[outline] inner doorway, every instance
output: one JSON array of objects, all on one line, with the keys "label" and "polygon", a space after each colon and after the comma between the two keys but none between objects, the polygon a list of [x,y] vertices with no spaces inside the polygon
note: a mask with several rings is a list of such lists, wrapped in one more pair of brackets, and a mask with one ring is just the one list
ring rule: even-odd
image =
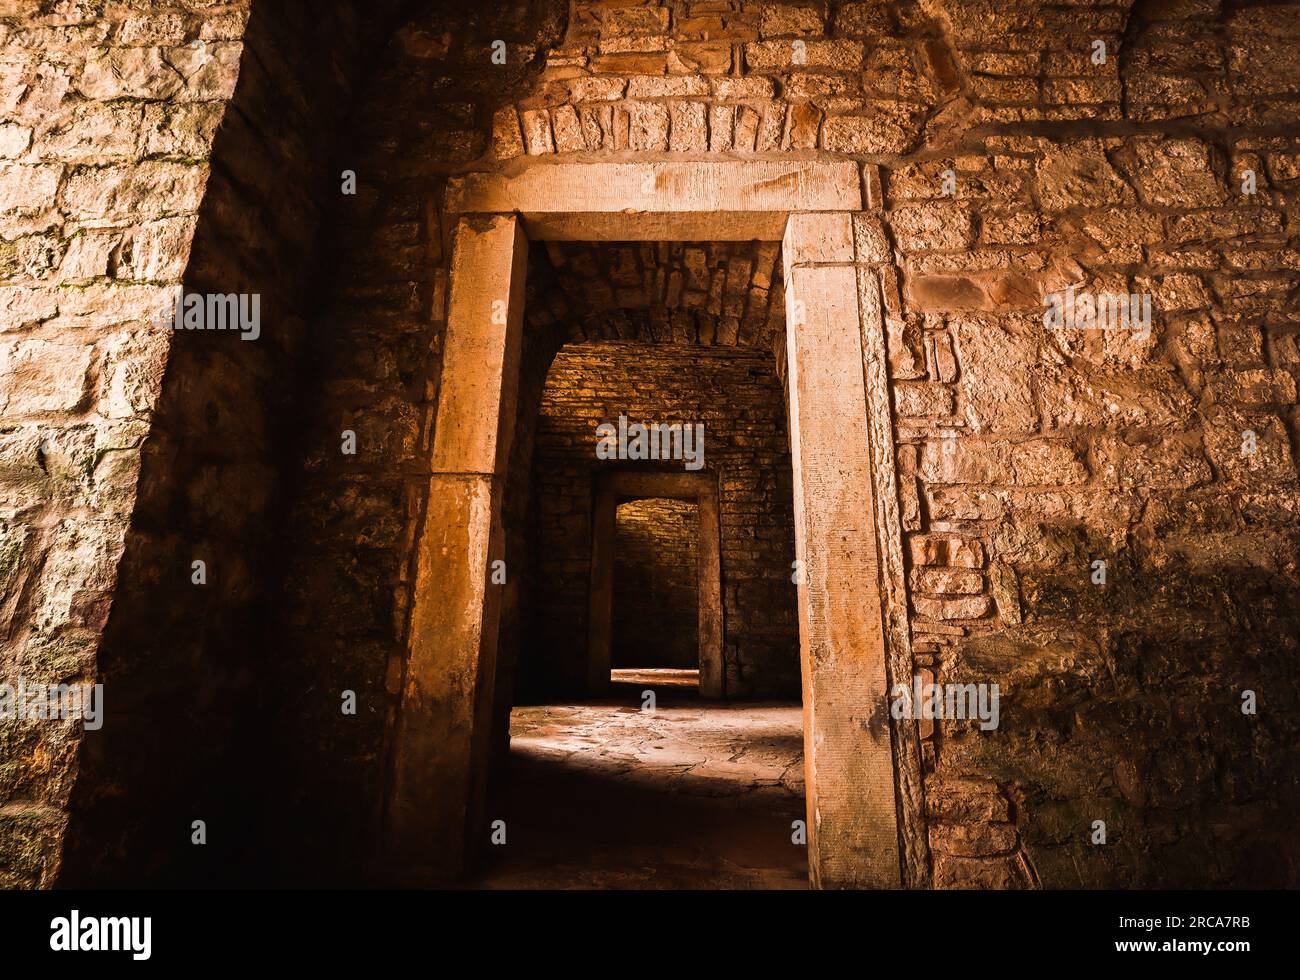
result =
[{"label": "inner doorway", "polygon": [[641,498],[618,502],[615,513],[613,589],[612,602],[619,613],[612,621],[610,681],[613,685],[644,686],[652,684],[699,690],[699,506],[696,502],[663,498]]},{"label": "inner doorway", "polygon": [[856,254],[853,222],[863,209],[863,186],[871,207],[879,206],[876,169],[847,162],[778,159],[601,164],[529,159],[498,172],[472,172],[449,183],[444,210],[452,246],[441,373],[430,455],[431,480],[418,529],[407,655],[400,671],[401,704],[393,720],[383,821],[385,859],[460,874],[483,846],[502,592],[490,586],[503,545],[502,506],[514,434],[529,241],[780,241],[784,258],[786,326],[784,353],[793,461],[809,881],[815,887],[891,887],[923,880],[925,857],[919,750],[914,727],[891,725],[888,708],[889,680],[911,676],[901,538],[880,280],[870,258]]},{"label": "inner doorway", "polygon": [[[693,687],[703,698],[723,698],[727,682],[724,646],[721,510],[717,471],[685,472],[610,469],[592,475],[591,575],[587,623],[587,693],[598,697],[613,683],[629,679],[612,673],[656,663],[662,669],[693,671],[695,675],[658,673],[657,681]],[[769,576],[782,560],[780,527],[785,526],[787,551],[794,548],[788,495],[781,498],[785,506],[768,508],[757,523],[773,526],[770,541],[736,554],[737,572],[750,572],[747,583],[736,586],[734,597],[753,597],[761,588],[763,559]],[[763,680],[788,697],[798,694],[797,657],[772,652],[764,659]],[[684,347],[649,359],[651,365],[668,356],[668,369],[688,378],[699,373],[709,359]],[[673,617],[671,634],[638,615],[657,601],[688,612],[686,617]],[[714,450],[720,450],[723,470],[736,463],[735,433],[726,425],[715,428]],[[768,402],[771,447],[788,445],[780,419],[779,388]],[[735,675],[740,671],[742,647],[746,661],[765,652],[741,636],[739,615],[733,624]],[[624,513],[624,595],[619,596],[619,512]],[[639,573],[653,579],[654,593],[635,589],[626,579]],[[782,470],[767,475],[775,492],[786,473]],[[796,624],[791,607],[786,640],[795,640]],[[626,645],[620,662],[614,653],[620,634]],[[774,461],[788,464],[788,451],[774,454]],[[733,677],[733,695],[745,693]]]},{"label": "inner doorway", "polygon": [[[566,308],[562,340],[536,403],[521,404],[514,454],[517,461],[532,442],[528,520],[507,518],[507,538],[533,559],[519,575],[519,626],[503,633],[500,658],[521,657],[509,719],[509,749],[495,762],[491,814],[508,828],[506,845],[487,847],[479,887],[806,887],[803,768],[796,588],[788,572],[794,560],[793,489],[785,399],[768,330],[741,344],[701,344],[699,326],[712,323],[707,310],[691,320],[694,330],[656,340],[634,310],[626,306],[610,314]],[[756,268],[754,242],[724,246],[652,247],[627,256],[624,246],[582,247],[582,267],[653,281],[661,258],[667,274],[698,254],[724,277],[731,262],[744,263],[750,273],[736,288],[771,279],[779,257],[768,247],[770,266]],[[597,452],[601,428],[620,419],[630,432],[640,425],[699,432],[691,459],[626,457]],[[577,265],[572,249],[550,257],[534,248],[529,291],[544,303],[554,285],[542,273]],[[525,335],[523,376],[531,378],[537,333]],[[624,327],[618,340],[596,339],[612,319]],[[518,514],[517,484],[506,492],[506,515]],[[601,292],[584,276],[581,293]]]}]

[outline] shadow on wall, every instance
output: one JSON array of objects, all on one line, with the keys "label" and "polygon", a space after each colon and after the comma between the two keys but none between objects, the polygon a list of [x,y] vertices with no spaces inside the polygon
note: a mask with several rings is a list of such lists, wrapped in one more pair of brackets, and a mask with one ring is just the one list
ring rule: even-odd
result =
[{"label": "shadow on wall", "polygon": [[[97,664],[107,706],[104,728],[83,739],[59,881],[64,886],[253,882],[260,872],[264,823],[275,796],[270,777],[268,737],[277,709],[266,666],[274,654],[262,641],[275,608],[276,549],[268,544],[283,508],[283,472],[292,438],[299,370],[319,229],[337,183],[327,169],[370,30],[351,3],[318,6],[256,3],[246,31],[237,87],[213,143],[210,174],[183,286],[185,295],[238,294],[259,314],[256,330],[184,329],[173,333],[159,402],[142,458],[137,499]],[[195,846],[200,820],[207,844]]]}]

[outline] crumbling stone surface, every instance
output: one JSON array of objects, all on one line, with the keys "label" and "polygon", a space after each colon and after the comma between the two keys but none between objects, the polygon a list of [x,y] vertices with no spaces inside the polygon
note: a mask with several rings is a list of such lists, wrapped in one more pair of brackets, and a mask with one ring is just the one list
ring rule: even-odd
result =
[{"label": "crumbling stone surface", "polygon": [[[868,210],[853,221],[855,259],[878,272],[890,383],[910,640],[917,670],[939,682],[999,683],[1004,703],[997,731],[943,720],[922,728],[932,883],[945,887],[1294,884],[1296,647],[1300,629],[1296,294],[1300,21],[1295,4],[1047,4],[1031,0],[897,0],[888,3],[574,2],[571,12],[510,6],[497,20],[430,3],[399,28],[368,4],[390,41],[350,69],[336,39],[351,37],[345,3],[313,4],[258,35],[242,3],[0,5],[0,572],[3,672],[90,679],[113,657],[102,633],[125,599],[158,638],[122,633],[140,668],[120,688],[141,714],[169,702],[213,740],[223,711],[178,683],[142,681],[160,657],[173,674],[302,691],[248,724],[280,746],[289,790],[267,819],[310,830],[291,839],[343,874],[339,843],[371,838],[406,647],[413,544],[422,520],[448,283],[447,230],[437,207],[447,175],[547,158],[661,160],[670,155],[813,155],[858,163]],[[711,265],[703,305],[663,302],[674,269],[690,277],[682,260],[633,257],[638,283],[568,269],[529,309],[565,300],[537,330],[655,332],[687,312],[695,343],[761,333],[753,289],[729,288],[735,257]],[[57,871],[80,736],[0,727],[0,883],[49,884]],[[310,294],[284,290],[274,355],[171,343],[140,324],[200,257],[214,288],[303,276],[315,241],[327,247]],[[1152,297],[1151,330],[1047,328],[1045,299],[1068,288]],[[199,540],[230,568],[195,618],[184,571]],[[355,197],[298,178],[304,161],[359,174]],[[159,742],[158,725],[120,728],[120,751]],[[265,606],[204,640],[202,631],[261,595]],[[122,774],[84,769],[79,786],[108,794]],[[335,694],[359,691],[361,717],[339,718]],[[308,110],[327,90],[349,126]],[[252,135],[212,148],[223,119]],[[125,862],[145,846],[132,836],[105,850]],[[228,645],[257,652],[222,678]],[[236,74],[253,110],[227,109]],[[184,877],[179,856],[154,852],[152,863]],[[194,779],[225,787],[230,772],[217,764]],[[163,437],[154,466],[140,448],[151,431]],[[357,433],[357,456],[338,453],[343,430]],[[1241,714],[1242,691],[1258,693],[1259,713]],[[284,521],[270,520],[278,487],[286,490]],[[506,40],[506,64],[491,63],[492,40]],[[129,520],[141,550],[122,557]],[[1108,825],[1108,844],[1090,843],[1096,820]]]}]

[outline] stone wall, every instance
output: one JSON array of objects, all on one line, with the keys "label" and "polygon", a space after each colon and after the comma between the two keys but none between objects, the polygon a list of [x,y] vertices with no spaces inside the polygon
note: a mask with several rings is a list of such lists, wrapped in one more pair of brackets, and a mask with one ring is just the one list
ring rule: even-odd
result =
[{"label": "stone wall", "polygon": [[[664,3],[573,2],[566,22],[559,5],[519,3],[488,11],[413,2],[354,101],[339,153],[361,182],[327,227],[326,296],[305,324],[304,397],[284,420],[295,432],[291,508],[263,552],[284,557],[283,589],[272,589],[258,682],[286,692],[271,741],[290,778],[269,818],[307,829],[323,875],[340,873],[377,813],[405,643],[412,542],[419,527],[446,298],[447,233],[437,206],[447,174],[543,156],[653,160],[668,154],[812,155],[858,162],[869,209],[855,220],[856,256],[880,273],[908,583],[909,635],[918,670],[940,682],[999,683],[1001,727],[920,721],[934,884],[944,886],[1295,884],[1297,592],[1297,428],[1296,201],[1300,180],[1300,7],[1210,0],[1105,3],[956,0],[793,4],[716,0]],[[206,145],[232,80],[246,4],[87,5],[0,3],[0,265],[3,294],[0,450],[4,671],[92,678],[134,494],[135,476],[168,351],[138,324],[182,272],[208,169]],[[51,881],[73,776],[76,739],[47,726],[0,730],[0,872],[6,885]],[[1152,295],[1151,331],[1046,329],[1044,297],[1071,284],[1093,292]],[[265,214],[226,208],[230,253],[260,257],[304,239]],[[265,59],[304,79],[318,59],[299,26]],[[225,514],[182,513],[220,538],[254,534],[245,500]],[[265,196],[286,172],[252,158],[227,164]],[[216,372],[197,358],[167,384],[179,393],[217,372],[232,385],[252,366]],[[276,138],[317,139],[321,120],[289,112]],[[175,479],[206,503],[203,449]],[[260,448],[243,455],[221,439],[236,466],[217,473],[262,473]],[[232,597],[238,623],[254,624],[251,586]],[[285,383],[279,354],[253,389],[264,393]],[[339,715],[340,691],[359,693],[359,716]],[[196,68],[194,40],[206,40],[217,67]],[[345,429],[359,437],[355,457],[338,451]],[[1258,695],[1258,714],[1241,713],[1244,689]],[[506,64],[492,64],[493,40],[505,41]],[[1106,822],[1107,844],[1091,844],[1096,821]],[[305,867],[288,835],[283,859]]]},{"label": "stone wall", "polygon": [[528,310],[529,323],[535,327],[562,320],[566,338],[573,341],[611,339],[726,347],[744,347],[767,351],[783,350],[785,323],[785,301],[778,242],[739,242],[545,243],[544,264],[554,272],[547,277],[548,289],[536,289],[540,309]]},{"label": "stone wall", "polygon": [[629,501],[619,505],[616,512],[613,607],[615,611],[611,649],[611,668],[699,669],[698,608],[699,509],[691,502],[659,498]]},{"label": "stone wall", "polygon": [[[231,873],[256,850],[260,823],[249,801],[262,794],[261,754],[250,747],[268,727],[257,688],[258,636],[271,607],[275,552],[263,547],[295,428],[291,405],[315,266],[315,233],[329,207],[325,174],[338,133],[334,115],[345,102],[369,35],[345,3],[323,15],[306,4],[241,3],[0,4],[0,69],[5,75],[0,172],[0,287],[3,291],[3,535],[16,560],[5,576],[4,680],[104,683],[105,723],[83,738],[73,725],[0,723],[0,884],[200,880]],[[174,332],[156,323],[178,292],[260,295],[262,335],[253,343],[233,333]],[[190,846],[191,820],[213,823],[213,848]],[[205,584],[195,584],[195,561],[203,561]]]},{"label": "stone wall", "polygon": [[[1295,252],[1290,236],[1296,189],[1296,8],[1191,2],[1150,5],[951,3],[577,5],[564,45],[550,53],[541,86],[493,119],[498,158],[576,153],[823,152],[861,160],[869,210],[855,224],[857,254],[881,273],[907,551],[913,651],[924,679],[1001,685],[1002,728],[986,735],[963,723],[922,724],[936,885],[1217,884],[1294,881],[1295,857],[1284,831],[1296,794],[1270,777],[1291,765],[1286,710],[1243,716],[1242,689],[1268,688],[1281,706],[1296,703],[1284,666],[1296,639]],[[1152,332],[1045,330],[1044,299],[1071,284],[1096,293],[1151,294]],[[1110,827],[1106,847],[1089,842],[1097,819]],[[1093,584],[1096,561],[1108,562],[1106,584]],[[1220,719],[1213,739],[1200,728],[1203,717]]]},{"label": "stone wall", "polygon": [[608,342],[566,345],[553,362],[541,403],[533,464],[533,536],[535,559],[529,585],[535,596],[534,643],[522,651],[520,691],[531,697],[543,692],[580,693],[584,686],[592,535],[592,486],[594,474],[641,465],[681,471],[680,461],[645,464],[596,458],[597,426],[626,416],[628,422],[703,424],[704,469],[718,479],[721,540],[724,690],[727,697],[798,697],[799,685],[797,618],[791,572],[794,555],[791,470],[783,400],[770,353],[734,349]]},{"label": "stone wall", "polygon": [[[249,3],[113,4],[0,3],[0,419],[0,682],[79,683],[97,680],[99,643],[111,610],[145,442],[160,395],[171,337],[147,322],[168,304],[190,261],[191,243],[210,176],[210,150],[238,74]],[[48,885],[55,879],[82,734],[73,722],[0,722],[0,886]],[[104,705],[115,717],[89,740],[111,733],[132,694],[109,684]],[[171,570],[181,583],[189,577],[180,565]]]},{"label": "stone wall", "polygon": [[[177,331],[171,344],[161,395],[144,453],[138,497],[97,666],[108,696],[118,691],[112,725],[84,744],[62,881],[238,880],[258,871],[266,827],[257,802],[279,778],[263,748],[277,710],[278,692],[266,684],[264,635],[278,608],[279,552],[266,546],[284,508],[282,475],[298,447],[296,401],[309,313],[315,300],[319,231],[339,191],[338,171],[331,172],[340,110],[350,94],[365,43],[355,10],[345,3],[322,16],[307,4],[255,4],[243,36],[238,81],[211,149],[211,169],[184,279],[186,293],[258,295],[261,334],[250,342],[233,333]],[[209,827],[210,841],[201,848],[188,844],[196,818]],[[196,586],[191,565],[204,561],[205,582]]]},{"label": "stone wall", "polygon": [[[270,647],[277,651],[269,667],[283,694],[275,737],[284,771],[282,806],[268,818],[284,824],[275,861],[310,880],[353,881],[375,854],[408,632],[414,543],[423,518],[444,329],[450,232],[438,211],[447,175],[485,152],[492,105],[531,84],[539,44],[557,37],[562,4],[519,2],[482,11],[450,0],[407,5],[416,13],[392,34],[355,99],[336,156],[338,166],[357,172],[357,195],[340,199],[326,244],[321,298],[308,327],[312,342],[303,359],[312,383],[299,406],[294,498],[276,546],[285,559]],[[551,348],[543,343],[522,386],[539,399]],[[338,710],[342,691],[356,692],[358,713],[347,717]],[[526,576],[510,576],[506,602],[518,601]],[[491,64],[491,42],[507,42],[507,64]],[[341,452],[344,432],[356,434],[356,453]]]}]

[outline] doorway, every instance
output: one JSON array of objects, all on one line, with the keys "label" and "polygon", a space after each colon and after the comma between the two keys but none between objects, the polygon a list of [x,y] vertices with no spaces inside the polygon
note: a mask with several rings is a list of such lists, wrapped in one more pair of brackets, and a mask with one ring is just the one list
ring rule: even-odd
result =
[{"label": "doorway", "polygon": [[[693,652],[695,689],[704,698],[724,697],[722,573],[717,476],[711,473],[611,471],[597,474],[593,480],[593,511],[590,600],[588,624],[588,693],[598,695],[607,692],[614,670],[647,666],[616,658],[619,633],[653,663],[666,658],[652,649],[665,637],[652,623],[636,622],[627,613],[644,608],[652,599],[646,594],[618,596],[619,512],[629,517],[658,515],[663,524],[624,523],[624,541],[630,547],[642,546],[643,568],[656,578],[659,595],[694,607],[690,632],[670,638],[668,645],[678,651],[689,648]],[[692,604],[683,590],[683,575],[672,570],[688,551],[694,559]],[[674,547],[655,554],[651,548]],[[687,545],[681,541],[686,535],[694,539]],[[689,670],[682,664],[661,664]]]},{"label": "doorway", "polygon": [[[577,342],[616,317],[572,307],[562,310],[560,344],[538,393],[529,380],[518,413],[513,461],[531,460],[529,481],[515,481],[504,498],[509,562],[519,581],[518,612],[504,618],[498,658],[514,678],[507,750],[493,760],[490,816],[508,827],[508,842],[490,844],[475,883],[483,887],[600,886],[789,887],[807,883],[806,848],[791,826],[804,812],[797,601],[787,570],[794,559],[792,478],[785,400],[767,335],[721,348],[699,343],[699,332],[654,340],[643,322],[624,339]],[[628,259],[625,246],[577,246],[554,256],[533,248],[529,294],[554,301],[554,268],[610,269],[624,279],[666,278],[700,255],[719,276],[733,263],[765,281],[778,256],[768,248],[770,267],[756,268],[751,242],[723,246],[649,247]],[[692,458],[624,458],[599,451],[601,426],[621,418],[630,433],[695,431]],[[525,337],[523,378],[536,378],[551,349],[534,332]],[[640,312],[626,298],[619,314],[633,321]]]},{"label": "doorway", "polygon": [[615,508],[612,603],[618,614],[611,622],[611,684],[660,684],[699,689],[699,511],[697,503],[666,498],[645,498],[620,501]]},{"label": "doorway", "polygon": [[783,160],[634,164],[570,164],[539,160],[516,165],[507,173],[475,173],[451,182],[445,205],[456,226],[441,382],[431,456],[432,475],[418,549],[410,644],[395,727],[384,818],[387,857],[463,870],[483,841],[500,600],[490,586],[491,564],[502,550],[501,502],[514,424],[528,241],[780,240],[784,256],[786,327],[784,353],[793,458],[809,880],[816,887],[891,887],[921,878],[925,850],[915,729],[889,723],[889,678],[911,676],[902,585],[904,571],[884,348],[880,285],[868,263],[855,262],[852,215],[862,209],[861,176],[855,163]]}]

